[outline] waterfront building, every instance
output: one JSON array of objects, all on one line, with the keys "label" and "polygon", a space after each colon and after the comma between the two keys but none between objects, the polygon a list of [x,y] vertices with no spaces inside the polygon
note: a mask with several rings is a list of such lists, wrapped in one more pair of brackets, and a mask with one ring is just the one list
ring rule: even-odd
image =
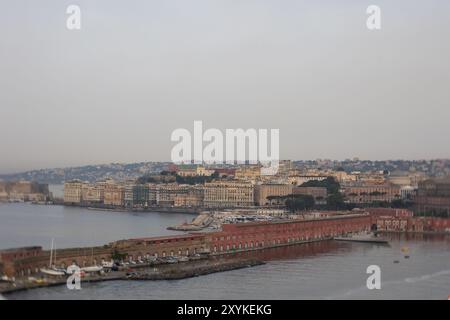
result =
[{"label": "waterfront building", "polygon": [[199,207],[203,206],[204,191],[202,186],[191,186],[188,191],[187,193],[176,194],[174,198],[174,206],[177,207]]},{"label": "waterfront building", "polygon": [[11,192],[9,194],[9,200],[11,201],[18,202],[22,202],[26,201],[25,196],[23,193]]},{"label": "waterfront building", "polygon": [[174,206],[175,204],[175,198],[181,195],[186,194],[190,191],[190,186],[188,185],[172,183],[173,184],[159,184],[157,190],[157,205],[162,206]]},{"label": "waterfront building", "polygon": [[199,197],[193,196],[189,194],[182,194],[174,196],[173,205],[175,207],[200,207],[202,204],[202,199]]},{"label": "waterfront building", "polygon": [[134,184],[128,183],[124,185],[124,203],[125,207],[130,207],[131,209],[134,205],[133,198],[133,190]]},{"label": "waterfront building", "polygon": [[114,181],[110,179],[106,179],[108,180],[102,180],[94,184],[96,189],[98,190],[100,199],[100,203],[104,203],[104,194],[106,186],[109,183],[114,183]]},{"label": "waterfront building", "polygon": [[36,182],[24,181],[15,181],[17,182],[10,181],[5,182],[0,182],[0,200],[23,201],[45,201],[50,194],[47,184],[41,184]]},{"label": "waterfront building", "polygon": [[254,187],[252,183],[241,181],[231,180],[229,181],[217,181],[205,183],[204,188],[204,207],[229,207],[254,206]]},{"label": "waterfront building", "polygon": [[47,200],[48,196],[44,194],[40,193],[31,193],[26,196],[26,201],[37,202],[45,202]]},{"label": "waterfront building", "polygon": [[153,183],[149,183],[148,185],[147,183],[148,189],[148,205],[156,205],[157,203],[158,186],[158,185]]},{"label": "waterfront building", "polygon": [[261,184],[255,186],[255,204],[259,206],[271,205],[273,203],[271,198],[277,197],[281,197],[286,196],[292,194],[293,186],[290,184]]},{"label": "waterfront building", "polygon": [[148,184],[139,184],[129,183],[124,186],[124,205],[127,207],[145,207],[149,205],[149,188]]},{"label": "waterfront building", "polygon": [[82,201],[82,192],[83,182],[79,180],[72,180],[64,183],[64,203],[69,204],[80,204]]},{"label": "waterfront building", "polygon": [[81,189],[81,201],[86,204],[97,204],[101,203],[102,200],[101,195],[101,191],[96,184],[83,183]]},{"label": "waterfront building", "polygon": [[19,181],[11,184],[11,192],[13,192],[17,194],[29,194],[35,192],[35,188],[33,188],[33,183],[29,181]]},{"label": "waterfront building", "polygon": [[105,205],[116,206],[124,206],[124,198],[125,194],[124,193],[125,189],[124,186],[114,182],[110,181],[109,181],[105,184],[104,195],[104,203]]},{"label": "waterfront building", "polygon": [[149,199],[149,189],[148,185],[136,184],[138,185],[133,185],[132,189],[133,199],[133,205],[136,206],[143,207],[148,205]]}]

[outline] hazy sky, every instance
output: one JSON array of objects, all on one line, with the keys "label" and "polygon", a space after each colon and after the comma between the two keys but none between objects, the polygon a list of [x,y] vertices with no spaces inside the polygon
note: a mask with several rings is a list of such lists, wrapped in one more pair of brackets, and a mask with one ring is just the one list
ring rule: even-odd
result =
[{"label": "hazy sky", "polygon": [[[307,1],[299,0],[145,0],[123,1],[6,0],[1,2],[0,17],[0,173],[40,168],[102,163],[170,160],[170,133],[177,128],[193,129],[193,120],[202,120],[206,128],[280,128],[281,158],[302,159],[328,158],[341,159],[357,156],[365,159],[450,158],[450,1],[446,0],[344,0]],[[366,9],[371,3],[381,6],[382,30],[370,32],[366,27]],[[81,31],[66,30],[66,7],[74,3],[81,7]]]}]

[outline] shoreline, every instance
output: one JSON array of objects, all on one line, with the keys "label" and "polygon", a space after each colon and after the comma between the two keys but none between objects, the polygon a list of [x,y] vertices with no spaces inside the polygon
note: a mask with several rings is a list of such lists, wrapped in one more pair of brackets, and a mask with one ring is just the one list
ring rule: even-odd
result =
[{"label": "shoreline", "polygon": [[[127,270],[112,271],[102,275],[91,275],[81,279],[81,286],[84,283],[89,283],[124,280],[125,281],[146,281],[169,280],[178,280],[216,273],[252,267],[265,264],[265,262],[255,259],[209,257],[208,259],[185,262],[181,262],[174,264],[166,264],[153,267],[146,266],[142,267],[134,267]],[[0,283],[0,294],[6,295],[21,291],[65,285],[68,279],[65,276],[60,278],[46,278],[48,281],[41,283],[31,282],[27,279],[19,279],[18,284]]]}]

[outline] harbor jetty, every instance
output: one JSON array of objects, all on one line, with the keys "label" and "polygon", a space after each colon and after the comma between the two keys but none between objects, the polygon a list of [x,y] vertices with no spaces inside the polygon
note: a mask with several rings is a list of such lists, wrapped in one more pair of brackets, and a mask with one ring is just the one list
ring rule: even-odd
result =
[{"label": "harbor jetty", "polygon": [[[250,267],[264,264],[264,262],[252,258],[213,256],[210,257],[175,263],[165,263],[160,261],[152,263],[137,265],[120,267],[117,271],[99,272],[84,274],[81,279],[81,284],[105,281],[122,280],[172,280],[181,279],[215,273]],[[18,291],[44,287],[66,285],[67,281],[67,276],[60,276],[52,277],[42,274],[34,277],[23,277],[10,281],[0,281],[0,293],[5,294]]]}]

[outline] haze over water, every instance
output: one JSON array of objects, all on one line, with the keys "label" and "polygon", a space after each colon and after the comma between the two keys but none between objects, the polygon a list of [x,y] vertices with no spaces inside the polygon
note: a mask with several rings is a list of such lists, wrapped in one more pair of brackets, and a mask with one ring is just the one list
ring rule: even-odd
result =
[{"label": "haze over water", "polygon": [[[305,245],[278,248],[247,254],[267,261],[265,265],[186,279],[167,281],[114,281],[89,284],[83,282],[81,291],[70,291],[65,286],[51,287],[18,292],[6,296],[10,299],[446,299],[450,293],[450,236],[428,235],[394,235],[390,235],[390,246],[332,241],[326,241]],[[160,213],[141,213],[105,212],[55,206],[35,206],[24,204],[0,204],[0,248],[36,244],[48,246],[49,239],[56,236],[58,247],[101,244],[118,239],[142,236],[153,236],[173,233],[164,229],[169,225],[192,219],[192,215]],[[382,290],[368,290],[366,286],[366,267],[373,264],[380,265]],[[406,260],[400,250],[408,246],[410,258]]]}]

